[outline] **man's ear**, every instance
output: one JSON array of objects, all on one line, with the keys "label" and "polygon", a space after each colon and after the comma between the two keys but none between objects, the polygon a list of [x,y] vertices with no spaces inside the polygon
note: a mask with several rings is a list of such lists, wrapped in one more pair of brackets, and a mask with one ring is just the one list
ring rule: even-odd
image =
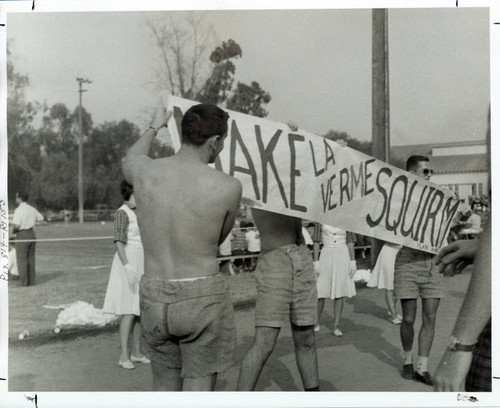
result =
[{"label": "man's ear", "polygon": [[212,148],[216,148],[220,138],[220,135],[213,135],[215,136],[211,136],[208,140],[209,146]]}]

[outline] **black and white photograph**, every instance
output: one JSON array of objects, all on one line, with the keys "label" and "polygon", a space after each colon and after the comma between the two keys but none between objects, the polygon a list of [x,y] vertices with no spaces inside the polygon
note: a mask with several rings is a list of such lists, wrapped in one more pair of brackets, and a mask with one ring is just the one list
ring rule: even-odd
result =
[{"label": "black and white photograph", "polygon": [[500,5],[493,1],[338,1],[200,2],[114,2],[40,1],[0,1],[0,30],[3,56],[0,71],[0,249],[0,397],[9,407],[166,406],[263,407],[404,406],[497,406],[499,373],[493,361],[497,301],[491,297],[498,280],[492,277],[494,225],[495,142],[500,106],[498,96]]}]

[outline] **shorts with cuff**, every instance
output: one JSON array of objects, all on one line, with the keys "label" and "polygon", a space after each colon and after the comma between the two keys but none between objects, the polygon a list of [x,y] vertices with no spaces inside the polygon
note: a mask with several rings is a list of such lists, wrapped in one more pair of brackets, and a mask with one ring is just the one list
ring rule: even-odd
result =
[{"label": "shorts with cuff", "polygon": [[311,326],[317,323],[317,297],[316,280],[311,253],[306,246],[288,245],[267,252],[263,252],[258,261],[255,273],[257,284],[257,299],[255,309],[255,326],[282,327],[291,322],[297,326]]},{"label": "shorts with cuff", "polygon": [[440,298],[444,297],[442,289],[443,275],[437,272],[433,272],[433,255],[425,252],[413,249],[404,246],[397,255],[395,264],[394,281],[394,297],[398,299],[416,299],[419,297],[423,299],[430,298]]},{"label": "shorts with cuff", "polygon": [[141,324],[144,338],[143,347],[145,353],[151,360],[153,364],[159,364],[171,369],[181,369],[181,378],[199,378],[224,371],[230,367],[233,361],[236,339],[234,313],[227,280],[220,274],[194,280],[174,281],[159,279],[149,279],[143,276],[141,280]]}]

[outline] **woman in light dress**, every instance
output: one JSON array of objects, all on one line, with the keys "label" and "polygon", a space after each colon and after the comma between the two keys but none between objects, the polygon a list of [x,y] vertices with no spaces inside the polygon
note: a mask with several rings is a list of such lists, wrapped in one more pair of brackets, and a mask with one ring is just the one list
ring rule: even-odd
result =
[{"label": "woman in light dress", "polygon": [[[318,323],[315,329],[316,333],[320,330],[319,322],[324,306],[326,297],[334,300],[334,316],[333,335],[342,337],[343,333],[339,328],[340,321],[344,304],[344,298],[355,296],[356,292],[353,278],[356,272],[356,265],[354,247],[356,240],[355,234],[342,229],[327,225],[316,224],[313,239],[314,243],[313,252],[313,257],[316,273],[320,275],[317,278],[318,304]],[[323,244],[320,256],[319,254],[319,248],[320,240]]]},{"label": "woman in light dress", "polygon": [[397,244],[386,242],[382,248],[377,259],[377,261],[372,273],[370,280],[367,284],[368,287],[376,287],[380,289],[385,289],[385,298],[388,309],[389,320],[394,324],[401,324],[403,318],[396,311],[396,301],[393,295],[394,270],[395,266],[395,260],[398,253],[402,246]]},{"label": "woman in light dress", "polygon": [[[125,202],[115,213],[115,236],[114,240],[117,251],[113,260],[103,308],[104,312],[122,315],[120,323],[120,333],[121,355],[118,363],[121,368],[128,369],[135,369],[134,362],[147,364],[151,361],[141,353],[140,346],[141,331],[139,318],[140,314],[139,297],[139,281],[144,272],[144,254],[135,211],[135,200],[132,186],[125,181],[120,184],[121,192]],[[129,356],[129,340],[132,336],[132,352]]]}]

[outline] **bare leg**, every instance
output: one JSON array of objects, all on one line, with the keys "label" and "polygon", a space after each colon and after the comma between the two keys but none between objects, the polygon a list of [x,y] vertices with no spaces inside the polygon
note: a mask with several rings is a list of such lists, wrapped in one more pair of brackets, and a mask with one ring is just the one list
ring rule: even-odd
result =
[{"label": "bare leg", "polygon": [[403,348],[404,352],[408,352],[412,350],[414,337],[414,324],[416,316],[417,304],[417,299],[402,299],[401,302],[403,319],[400,328],[400,335]]},{"label": "bare leg", "polygon": [[182,391],[182,380],[180,376],[181,369],[171,369],[153,361],[152,361],[151,365],[152,369],[153,381],[153,391]]},{"label": "bare leg", "polygon": [[419,333],[418,344],[418,356],[428,357],[430,352],[431,347],[433,342],[435,330],[435,326],[437,310],[440,302],[440,298],[429,298],[425,299],[422,299],[422,326]]},{"label": "bare leg", "polygon": [[120,326],[119,330],[120,334],[121,354],[120,359],[123,361],[129,359],[129,339],[131,331],[133,320],[134,322],[134,315],[123,315],[120,322]]},{"label": "bare leg", "polygon": [[255,328],[255,335],[253,343],[242,361],[237,388],[238,391],[253,391],[259,378],[264,365],[274,348],[280,329],[279,327],[269,327],[259,326]]},{"label": "bare leg", "polygon": [[343,297],[334,299],[334,330],[338,328],[342,314],[343,310],[344,302],[344,298]]},{"label": "bare leg", "polygon": [[183,380],[182,391],[213,391],[215,387],[217,376],[216,372],[213,374],[205,377],[195,378],[186,378]]},{"label": "bare leg", "polygon": [[134,319],[132,325],[132,333],[133,343],[132,352],[131,354],[136,357],[140,357],[143,356],[141,349],[141,334],[142,334],[141,330],[140,319],[138,316],[134,316]]},{"label": "bare leg", "polygon": [[393,291],[391,290],[385,289],[385,298],[387,306],[390,312],[393,319],[395,319],[397,316],[395,305],[396,302],[393,295]]},{"label": "bare leg", "polygon": [[325,303],[325,299],[323,298],[319,298],[318,301],[318,308],[317,306],[318,314],[318,320],[317,324],[319,325],[320,318],[324,308]]},{"label": "bare leg", "polygon": [[292,324],[292,331],[295,347],[296,362],[299,370],[304,388],[309,389],[314,388],[319,386],[319,381],[317,357],[316,352],[314,330],[314,326],[298,327]]}]

